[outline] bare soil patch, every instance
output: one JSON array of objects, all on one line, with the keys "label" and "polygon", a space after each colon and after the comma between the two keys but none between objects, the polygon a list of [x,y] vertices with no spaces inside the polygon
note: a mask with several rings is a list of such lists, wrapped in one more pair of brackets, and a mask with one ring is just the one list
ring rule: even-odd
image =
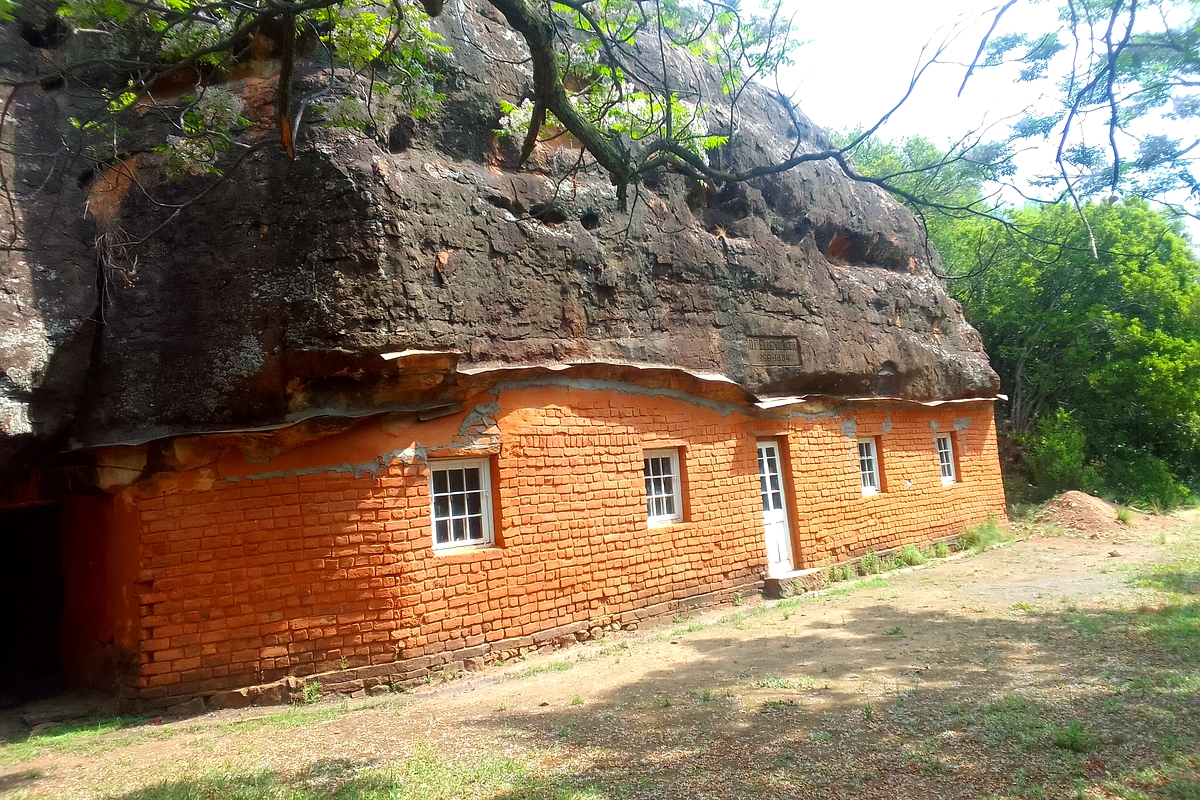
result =
[{"label": "bare soil patch", "polygon": [[[1118,519],[1116,506],[1103,500],[1079,491],[1068,491],[1045,504],[1037,515],[1037,521],[1046,524],[1055,525],[1068,532],[1090,534],[1119,534],[1125,532],[1127,526]],[[1127,512],[1131,519],[1134,512]]]},{"label": "bare soil patch", "polygon": [[1147,514],[1128,507],[1122,507],[1079,491],[1069,491],[1045,504],[1036,515],[1036,521],[1044,525],[1053,526],[1068,535],[1087,535],[1093,538],[1112,538],[1119,541],[1132,529],[1144,532],[1160,532],[1174,529],[1184,520],[1179,516],[1166,516]]},{"label": "bare soil patch", "polygon": [[[307,706],[219,713],[156,725],[142,725],[41,746],[36,739],[0,748],[0,797],[108,797],[135,800],[187,797],[637,798],[1153,797],[1188,798],[1200,760],[1200,667],[1188,627],[1187,601],[1200,567],[1177,559],[1200,552],[1200,537],[1190,523],[1167,535],[1141,525],[1126,529],[1116,557],[1112,538],[1040,536],[986,552],[874,578],[815,597],[731,607],[432,685],[420,691],[359,701],[329,700]],[[1161,625],[1181,619],[1176,639],[1162,639]],[[1159,583],[1138,586],[1139,575],[1160,575]]]}]

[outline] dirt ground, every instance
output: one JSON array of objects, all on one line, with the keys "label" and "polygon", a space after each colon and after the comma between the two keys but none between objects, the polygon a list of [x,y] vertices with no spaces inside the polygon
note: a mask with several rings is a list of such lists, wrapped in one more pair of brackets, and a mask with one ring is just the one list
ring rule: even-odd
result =
[{"label": "dirt ground", "polygon": [[354,780],[383,770],[411,782],[418,763],[447,775],[483,775],[480,758],[504,767],[448,789],[436,781],[423,791],[379,796],[653,798],[1078,796],[1095,797],[1172,797],[1172,785],[1200,791],[1169,766],[1189,763],[1200,735],[1200,701],[1189,691],[1155,691],[1153,684],[1176,663],[1140,638],[1138,620],[1163,602],[1162,593],[1135,586],[1129,578],[1200,543],[1198,518],[1178,526],[1144,523],[1070,535],[1038,535],[976,555],[937,561],[798,600],[732,606],[431,685],[418,691],[353,701],[332,699],[290,709],[256,709],[126,727],[101,735],[10,743],[0,750],[0,797],[219,797],[225,790],[187,792],[198,777],[218,775],[250,785],[268,775],[280,792],[245,797],[360,796]]}]

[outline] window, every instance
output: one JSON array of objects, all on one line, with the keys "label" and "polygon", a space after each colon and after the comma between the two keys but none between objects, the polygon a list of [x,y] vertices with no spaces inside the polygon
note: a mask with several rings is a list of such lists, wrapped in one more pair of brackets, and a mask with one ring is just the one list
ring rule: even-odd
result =
[{"label": "window", "polygon": [[434,461],[430,463],[430,485],[433,546],[436,551],[472,545],[487,545],[493,542],[490,478],[490,462],[485,459]]},{"label": "window", "polygon": [[857,443],[859,459],[862,491],[863,496],[876,495],[881,489],[878,459],[876,449],[876,441],[873,437],[865,439],[859,439]]},{"label": "window", "polygon": [[938,435],[936,439],[936,446],[941,475],[942,484],[946,485],[956,483],[956,470],[952,435]]},{"label": "window", "polygon": [[682,509],[680,480],[679,453],[677,449],[648,451],[644,452],[644,471],[647,505],[647,520],[650,525],[682,520]]}]

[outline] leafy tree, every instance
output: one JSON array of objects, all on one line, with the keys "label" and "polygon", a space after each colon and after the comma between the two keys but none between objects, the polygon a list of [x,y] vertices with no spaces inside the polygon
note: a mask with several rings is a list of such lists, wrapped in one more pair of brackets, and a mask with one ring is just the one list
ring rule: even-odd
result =
[{"label": "leafy tree", "polygon": [[[1099,466],[1109,488],[1127,496],[1151,496],[1167,506],[1181,499],[1178,489],[1161,478],[1167,472],[1189,481],[1200,469],[1200,322],[1196,314],[1200,265],[1192,258],[1179,230],[1140,200],[1130,199],[1119,204],[1088,204],[1080,214],[1065,203],[1013,212],[1014,224],[1031,235],[1023,241],[1003,225],[993,224],[987,232],[990,262],[957,288],[968,318],[979,329],[1009,397],[1009,420],[1015,433],[1031,432],[1033,422],[1058,408],[1070,409],[1087,437],[1087,456]],[[1131,475],[1157,473],[1159,478],[1140,485]]]},{"label": "leafy tree", "polygon": [[1005,31],[1001,19],[1017,0],[1011,0],[1000,7],[967,77],[977,68],[1015,61],[1021,65],[1020,81],[1033,81],[1050,75],[1060,79],[1059,90],[1047,104],[1034,105],[1014,127],[1014,141],[1043,139],[1054,146],[1053,168],[1043,170],[1038,181],[1078,203],[1090,196],[1133,195],[1161,202],[1175,212],[1195,217],[1200,206],[1200,175],[1196,170],[1200,144],[1196,122],[1200,117],[1200,4],[1197,0],[1067,0],[1059,9],[1059,29],[1041,32]]},{"label": "leafy tree", "polygon": [[1099,487],[1099,478],[1094,467],[1088,463],[1085,434],[1068,411],[1060,408],[1038,420],[1036,435],[1029,437],[1023,460],[1032,481],[1048,493],[1055,493],[1075,489],[1094,491]]},{"label": "leafy tree", "polygon": [[[930,235],[944,256],[952,293],[963,303],[965,316],[979,331],[1009,400],[1005,406],[1008,433],[1025,442],[1030,475],[1049,489],[1094,488],[1096,469],[1106,488],[1119,495],[1171,506],[1186,497],[1178,481],[1200,479],[1200,269],[1177,222],[1140,199],[1089,204],[1080,209],[1064,202],[1015,209],[987,207],[984,188],[989,169],[985,159],[959,159],[935,177],[911,164],[943,161],[946,155],[922,138],[893,143],[869,140],[854,153],[857,168],[915,190],[920,182],[929,186],[936,203],[924,209]],[[963,213],[962,208],[985,208],[989,215]]]},{"label": "leafy tree", "polygon": [[[114,145],[111,159],[128,150],[118,139],[125,126],[105,116],[155,112],[169,128],[164,147],[173,151],[175,167],[188,171],[221,171],[220,151],[244,145],[231,135],[246,124],[219,84],[245,73],[238,68],[251,56],[269,56],[279,61],[278,140],[290,156],[305,110],[318,105],[326,121],[368,127],[376,92],[392,95],[417,116],[430,112],[440,98],[441,54],[448,49],[430,26],[430,17],[440,13],[442,0],[392,0],[381,4],[358,0],[59,0],[58,19],[72,27],[102,32],[119,50],[98,60],[113,68],[98,88],[105,102],[93,118],[75,120],[76,127]],[[566,0],[547,4],[526,0],[488,0],[525,40],[534,82],[529,97],[508,107],[508,128],[524,138],[523,157],[527,159],[540,134],[568,130],[612,177],[620,192],[653,171],[672,169],[710,180],[737,180],[841,154],[800,152],[800,143],[782,164],[760,165],[746,174],[730,172],[713,151],[736,135],[740,124],[739,100],[754,81],[768,78],[788,60],[797,43],[780,0],[774,0],[759,13],[744,13],[734,4],[704,0],[694,4],[677,0]],[[98,64],[88,58],[76,63],[54,62],[46,73],[8,82],[15,89],[59,80],[95,85]],[[709,85],[675,84],[676,51],[687,53],[713,67],[718,94],[706,95]],[[294,97],[294,68],[307,55],[309,67],[325,65],[321,89],[305,97]],[[13,0],[0,0],[0,14],[5,14]]]}]

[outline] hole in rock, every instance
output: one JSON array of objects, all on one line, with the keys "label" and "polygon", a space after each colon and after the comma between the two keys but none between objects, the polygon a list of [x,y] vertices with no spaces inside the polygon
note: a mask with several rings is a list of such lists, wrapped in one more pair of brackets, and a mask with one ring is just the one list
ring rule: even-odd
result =
[{"label": "hole in rock", "polygon": [[561,208],[553,204],[547,203],[535,204],[530,210],[530,216],[546,224],[560,224],[566,222],[568,218]]},{"label": "hole in rock", "polygon": [[389,152],[394,154],[401,153],[410,148],[415,137],[416,129],[415,121],[410,117],[402,117],[390,129],[388,133],[387,148]]},{"label": "hole in rock", "polygon": [[22,23],[20,30],[21,37],[33,47],[44,49],[54,49],[59,47],[66,41],[72,29],[57,17],[52,17],[40,28],[26,22]]},{"label": "hole in rock", "polygon": [[519,215],[524,213],[524,206],[520,202],[501,195],[489,195],[484,198],[488,203],[496,207]]}]

